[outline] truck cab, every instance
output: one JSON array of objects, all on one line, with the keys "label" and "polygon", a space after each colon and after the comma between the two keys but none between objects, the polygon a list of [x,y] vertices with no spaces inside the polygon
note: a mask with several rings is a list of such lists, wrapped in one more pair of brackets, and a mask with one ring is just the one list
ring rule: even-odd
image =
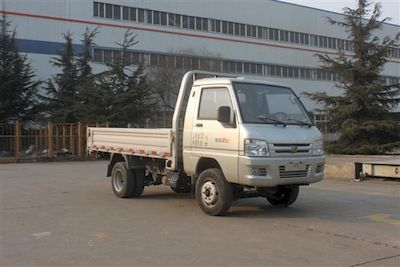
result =
[{"label": "truck cab", "polygon": [[193,85],[189,98],[186,113],[183,134],[183,162],[185,171],[192,176],[198,172],[199,161],[206,159],[215,160],[218,164],[228,182],[249,186],[262,187],[291,184],[308,184],[319,181],[323,178],[323,168],[325,160],[321,133],[313,124],[300,100],[289,87],[266,82],[239,78],[213,78],[196,80]]}]

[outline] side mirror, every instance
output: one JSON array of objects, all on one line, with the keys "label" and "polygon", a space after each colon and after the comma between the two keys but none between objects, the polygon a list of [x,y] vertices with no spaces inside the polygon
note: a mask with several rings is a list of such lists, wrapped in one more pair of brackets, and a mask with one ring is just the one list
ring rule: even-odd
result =
[{"label": "side mirror", "polygon": [[226,123],[229,124],[230,122],[231,108],[228,106],[220,106],[218,109],[218,115],[217,120],[222,123]]}]

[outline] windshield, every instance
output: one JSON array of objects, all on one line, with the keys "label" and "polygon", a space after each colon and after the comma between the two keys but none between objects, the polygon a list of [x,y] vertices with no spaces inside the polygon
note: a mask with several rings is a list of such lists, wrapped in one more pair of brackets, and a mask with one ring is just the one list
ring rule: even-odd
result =
[{"label": "windshield", "polygon": [[298,97],[294,94],[290,88],[269,85],[257,84],[235,83],[233,85],[239,103],[242,119],[244,123],[294,124],[305,125],[311,125],[312,123]]}]

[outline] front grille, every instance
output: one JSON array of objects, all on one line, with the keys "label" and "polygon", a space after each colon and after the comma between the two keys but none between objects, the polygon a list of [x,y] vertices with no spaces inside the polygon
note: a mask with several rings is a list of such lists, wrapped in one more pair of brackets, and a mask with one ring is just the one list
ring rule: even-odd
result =
[{"label": "front grille", "polygon": [[273,149],[275,152],[276,153],[308,153],[310,149],[310,144],[291,144],[285,143],[283,144],[273,144]]},{"label": "front grille", "polygon": [[324,166],[325,165],[321,164],[317,166],[315,171],[316,173],[320,173],[324,171]]},{"label": "front grille", "polygon": [[302,170],[286,170],[286,167],[282,165],[282,166],[279,167],[280,178],[304,178],[308,177],[309,173],[310,165],[307,165],[305,166],[306,168]]}]

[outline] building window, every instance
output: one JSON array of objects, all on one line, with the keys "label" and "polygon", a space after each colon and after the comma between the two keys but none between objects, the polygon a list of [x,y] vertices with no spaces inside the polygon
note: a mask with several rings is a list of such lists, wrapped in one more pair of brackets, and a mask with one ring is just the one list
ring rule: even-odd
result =
[{"label": "building window", "polygon": [[96,62],[101,62],[105,61],[103,59],[103,50],[101,49],[94,49],[93,57],[93,61]]},{"label": "building window", "polygon": [[161,12],[160,14],[161,18],[160,22],[161,20],[161,25],[165,25],[166,27],[167,23],[167,13],[165,12]]},{"label": "building window", "polygon": [[289,32],[285,30],[280,30],[280,41],[285,42],[289,42]]},{"label": "building window", "polygon": [[146,16],[147,22],[148,24],[152,24],[153,22],[153,18],[152,14],[153,16],[153,11],[151,10],[146,10]]},{"label": "building window", "polygon": [[175,14],[173,14],[169,13],[168,16],[168,25],[171,26],[175,26],[177,25],[175,20],[176,18],[175,19]]},{"label": "building window", "polygon": [[145,14],[144,9],[138,9],[138,22],[144,23],[145,20],[144,15]]},{"label": "building window", "polygon": [[202,30],[204,31],[208,31],[208,19],[207,18],[203,18],[202,21]]},{"label": "building window", "polygon": [[112,63],[112,50],[104,50],[103,53],[103,57],[104,63],[108,64]]},{"label": "building window", "polygon": [[201,30],[202,28],[202,22],[201,18],[197,17],[195,19],[196,23],[195,28],[196,26],[196,30]]},{"label": "building window", "polygon": [[253,24],[252,29],[252,37],[257,37],[257,26],[254,26]]},{"label": "building window", "polygon": [[252,36],[252,29],[251,25],[247,25],[247,36],[250,37]]},{"label": "building window", "polygon": [[112,18],[113,12],[113,6],[111,4],[107,4],[105,5],[106,11],[105,13],[106,17],[107,18]]},{"label": "building window", "polygon": [[250,72],[250,65],[251,64],[247,63],[242,64],[244,65],[244,72],[245,74],[249,74]]},{"label": "building window", "polygon": [[130,21],[136,21],[137,19],[137,9],[135,8],[130,8]]},{"label": "building window", "polygon": [[222,21],[213,19],[209,21],[211,22],[211,31],[213,32],[217,32],[217,33],[221,32],[221,22]]},{"label": "building window", "polygon": [[257,27],[257,37],[261,39],[263,38],[263,28],[258,26]]},{"label": "building window", "polygon": [[269,28],[269,39],[272,40],[279,41],[279,31],[280,30],[276,29]]},{"label": "building window", "polygon": [[235,28],[234,33],[235,35],[240,36],[241,35],[240,32],[240,24],[238,23],[234,23],[234,30]]},{"label": "building window", "polygon": [[226,21],[222,21],[222,33],[227,34],[228,33],[228,29],[227,22]]},{"label": "building window", "polygon": [[183,15],[182,18],[182,27],[186,29],[189,29],[189,17],[185,15]]},{"label": "building window", "polygon": [[195,29],[195,18],[191,16],[189,18],[189,29],[193,29],[191,30]]},{"label": "building window", "polygon": [[127,7],[123,7],[122,18],[124,20],[129,20],[129,8]]},{"label": "building window", "polygon": [[264,75],[263,74],[263,65],[261,64],[256,64],[256,74],[260,76]]},{"label": "building window", "polygon": [[117,5],[113,5],[113,18],[116,20],[120,20],[121,18],[121,6]]},{"label": "building window", "polygon": [[93,2],[93,6],[94,16],[97,17],[99,16],[99,3],[97,2]]},{"label": "building window", "polygon": [[234,33],[233,22],[229,22],[228,25],[228,33],[231,35],[235,34]]},{"label": "building window", "polygon": [[246,29],[245,24],[240,24],[240,30],[241,36],[245,36],[246,34]]},{"label": "building window", "polygon": [[160,23],[160,12],[158,11],[153,11],[153,23],[157,25],[161,24]]},{"label": "building window", "polygon": [[176,15],[175,17],[176,25],[177,27],[181,27],[181,15]]}]

